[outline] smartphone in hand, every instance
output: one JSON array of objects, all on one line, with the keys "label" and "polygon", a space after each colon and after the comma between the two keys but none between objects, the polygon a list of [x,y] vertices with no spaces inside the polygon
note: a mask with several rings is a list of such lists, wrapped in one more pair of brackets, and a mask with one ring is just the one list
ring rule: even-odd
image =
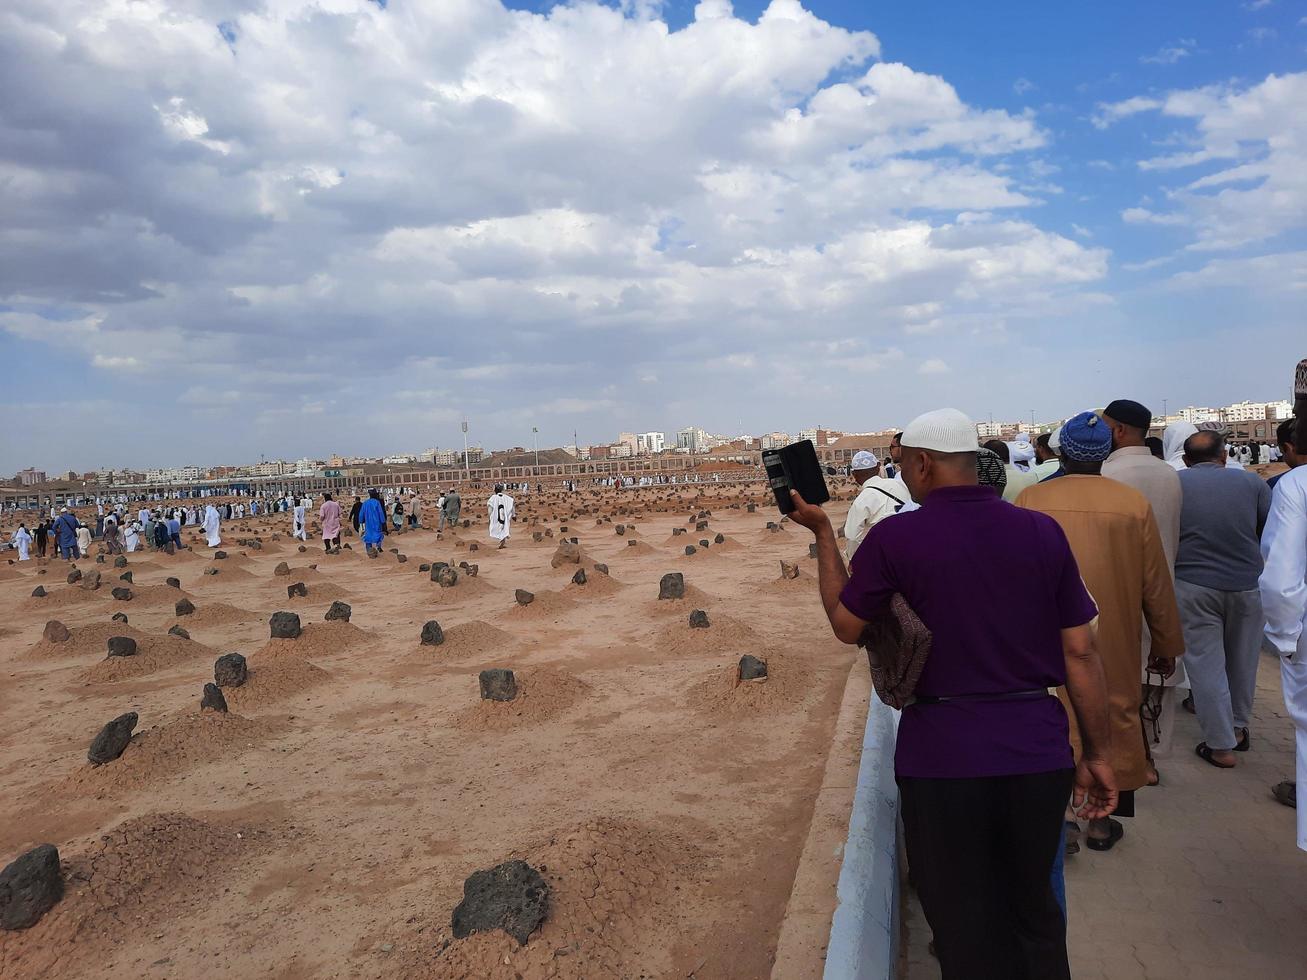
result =
[{"label": "smartphone in hand", "polygon": [[791,513],[796,509],[789,492],[796,489],[801,497],[809,503],[821,505],[831,499],[812,440],[803,440],[778,449],[763,450],[762,458],[765,471],[779,510],[784,516]]}]

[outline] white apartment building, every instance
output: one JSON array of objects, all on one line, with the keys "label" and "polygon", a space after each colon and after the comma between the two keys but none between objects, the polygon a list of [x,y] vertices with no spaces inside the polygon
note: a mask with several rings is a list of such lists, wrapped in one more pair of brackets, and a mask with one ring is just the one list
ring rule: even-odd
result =
[{"label": "white apartment building", "polygon": [[198,480],[202,477],[204,472],[200,466],[184,466],[182,467],[158,468],[147,470],[146,477],[148,482],[168,483],[191,482]]},{"label": "white apartment building", "polygon": [[410,465],[414,463],[416,459],[413,455],[405,454],[395,454],[383,458],[382,463],[386,465]]},{"label": "white apartment building", "polygon": [[437,450],[432,451],[432,458],[435,466],[445,468],[453,468],[458,466],[461,460],[461,452],[456,450]]},{"label": "white apartment building", "polygon": [[317,462],[308,458],[302,458],[296,462],[294,470],[294,476],[314,476],[319,468]]},{"label": "white apartment building", "polygon": [[657,454],[663,452],[665,448],[665,435],[661,432],[648,432],[637,434],[637,452],[646,455]]},{"label": "white apartment building", "polygon": [[1210,421],[1220,421],[1221,411],[1215,408],[1188,406],[1178,412],[1179,420],[1193,424]]},{"label": "white apartment building", "polygon": [[1289,417],[1292,413],[1292,404],[1287,401],[1264,403],[1242,401],[1223,407],[1220,412],[1226,422],[1260,421],[1269,418],[1279,421]]},{"label": "white apartment building", "polygon": [[761,438],[761,449],[771,449],[783,447],[791,442],[789,434],[781,431],[776,431],[765,434]]},{"label": "white apartment building", "polygon": [[620,442],[610,446],[609,458],[628,458],[635,455],[630,445],[624,442]]},{"label": "white apartment building", "polygon": [[986,440],[1000,438],[1005,427],[1010,428],[1012,424],[992,421],[977,423],[976,428],[979,439]]},{"label": "white apartment building", "polygon": [[695,426],[691,426],[677,430],[676,439],[676,448],[694,453],[706,451],[709,437],[707,432],[701,428]]}]

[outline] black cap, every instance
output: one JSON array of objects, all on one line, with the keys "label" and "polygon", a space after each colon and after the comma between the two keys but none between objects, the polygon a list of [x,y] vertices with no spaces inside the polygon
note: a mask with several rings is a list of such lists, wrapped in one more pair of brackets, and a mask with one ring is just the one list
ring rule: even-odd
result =
[{"label": "black cap", "polygon": [[1145,430],[1151,427],[1152,415],[1148,408],[1136,401],[1125,399],[1119,399],[1111,402],[1104,410],[1103,414],[1113,420],[1122,424]]}]

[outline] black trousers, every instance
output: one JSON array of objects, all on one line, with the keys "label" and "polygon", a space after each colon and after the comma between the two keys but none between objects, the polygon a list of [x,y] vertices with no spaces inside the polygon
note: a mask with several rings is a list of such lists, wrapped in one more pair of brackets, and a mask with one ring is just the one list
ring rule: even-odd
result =
[{"label": "black trousers", "polygon": [[932,932],[944,980],[1069,980],[1065,922],[1051,886],[1050,877],[1073,780],[1073,769],[1024,775],[949,779],[903,777],[898,779],[907,855],[911,874]]}]

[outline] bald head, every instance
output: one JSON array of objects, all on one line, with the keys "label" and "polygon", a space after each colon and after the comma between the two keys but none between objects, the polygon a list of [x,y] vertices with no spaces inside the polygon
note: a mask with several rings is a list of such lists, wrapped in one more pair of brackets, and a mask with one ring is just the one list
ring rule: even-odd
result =
[{"label": "bald head", "polygon": [[1203,463],[1217,463],[1224,462],[1225,456],[1225,441],[1220,432],[1211,430],[1201,430],[1186,438],[1184,445],[1184,457],[1187,465],[1191,466]]}]

